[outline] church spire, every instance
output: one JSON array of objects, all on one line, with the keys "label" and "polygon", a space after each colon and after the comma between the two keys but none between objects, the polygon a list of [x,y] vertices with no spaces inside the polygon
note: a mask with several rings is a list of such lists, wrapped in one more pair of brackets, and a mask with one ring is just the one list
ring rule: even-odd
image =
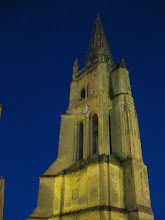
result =
[{"label": "church spire", "polygon": [[93,64],[98,61],[108,62],[111,64],[113,64],[113,62],[111,54],[109,48],[108,43],[105,36],[103,28],[101,22],[100,17],[98,12],[95,24],[94,29],[91,40],[89,46],[88,52],[86,60],[86,66],[89,66]]}]

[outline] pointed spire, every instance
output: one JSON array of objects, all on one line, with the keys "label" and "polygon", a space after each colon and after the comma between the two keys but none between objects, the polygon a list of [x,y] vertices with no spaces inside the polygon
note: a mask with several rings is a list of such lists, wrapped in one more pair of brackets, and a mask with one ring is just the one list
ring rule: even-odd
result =
[{"label": "pointed spire", "polygon": [[89,46],[88,52],[86,60],[86,66],[87,66],[91,65],[99,60],[99,61],[108,62],[111,64],[113,64],[113,62],[111,54],[109,48],[108,43],[105,36],[104,31],[102,26],[100,16],[98,12],[95,24],[94,29],[91,40]]},{"label": "pointed spire", "polygon": [[72,74],[73,80],[76,80],[77,76],[78,76],[77,73],[79,69],[78,58],[76,57],[74,62],[73,69],[73,76]]}]

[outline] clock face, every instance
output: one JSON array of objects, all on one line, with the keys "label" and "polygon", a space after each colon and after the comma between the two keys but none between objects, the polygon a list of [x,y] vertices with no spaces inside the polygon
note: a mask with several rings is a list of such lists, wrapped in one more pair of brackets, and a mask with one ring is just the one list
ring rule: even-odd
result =
[{"label": "clock face", "polygon": [[84,107],[83,110],[83,114],[86,114],[89,110],[90,107],[88,105]]}]

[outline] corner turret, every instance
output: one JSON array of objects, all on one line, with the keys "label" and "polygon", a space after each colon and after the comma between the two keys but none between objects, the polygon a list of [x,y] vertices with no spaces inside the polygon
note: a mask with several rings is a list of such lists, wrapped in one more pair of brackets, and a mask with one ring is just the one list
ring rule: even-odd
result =
[{"label": "corner turret", "polygon": [[78,62],[78,58],[76,56],[73,67],[73,71],[72,78],[74,82],[77,78],[78,76],[79,65]]}]

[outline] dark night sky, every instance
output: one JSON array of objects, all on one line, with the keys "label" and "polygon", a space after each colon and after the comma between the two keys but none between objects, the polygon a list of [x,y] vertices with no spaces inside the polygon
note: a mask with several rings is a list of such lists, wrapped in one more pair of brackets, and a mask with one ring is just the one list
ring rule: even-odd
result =
[{"label": "dark night sky", "polygon": [[39,182],[38,178],[50,166],[57,156],[60,122],[60,114],[64,114],[68,107],[69,95],[69,87],[72,77],[72,67],[75,56],[79,59],[80,67],[83,67],[89,42],[97,12],[99,11],[103,25],[115,63],[119,63],[121,56],[125,58],[126,65],[130,73],[132,91],[139,120],[144,162],[148,169],[152,206],[156,220],[164,220],[165,172],[164,156],[165,152],[165,80],[164,64],[165,56],[165,31],[164,27],[165,17],[165,2],[160,0],[154,1],[136,0],[132,1],[112,0],[85,0],[81,1],[67,0],[0,0],[0,102],[3,106],[2,117],[0,121],[0,173],[5,179],[5,191],[4,220],[23,220],[31,213],[37,204],[38,186]]}]

